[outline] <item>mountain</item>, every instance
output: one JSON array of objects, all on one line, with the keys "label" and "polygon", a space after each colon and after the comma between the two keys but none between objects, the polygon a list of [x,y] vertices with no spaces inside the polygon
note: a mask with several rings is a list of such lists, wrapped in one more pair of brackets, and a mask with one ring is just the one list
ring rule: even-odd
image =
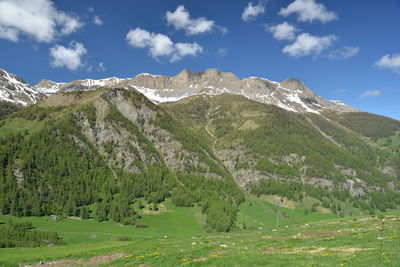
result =
[{"label": "mountain", "polygon": [[237,210],[247,196],[276,196],[298,203],[310,211],[338,214],[342,216],[364,214],[400,207],[400,121],[358,111],[341,103],[333,102],[321,98],[299,81],[292,79],[277,83],[258,78],[238,79],[232,74],[212,69],[197,73],[185,71],[174,77],[142,74],[130,79],[86,80],[63,84],[41,81],[41,92],[58,91],[35,104],[13,113],[0,122],[0,160],[2,167],[0,174],[0,211],[4,214],[11,214],[20,216],[60,214],[75,216],[93,208],[99,221],[110,219],[125,224],[134,224],[142,228],[139,210],[143,202],[156,207],[168,198],[177,206],[191,207],[200,206],[205,218],[205,227],[210,230],[227,231],[235,227]]},{"label": "mountain", "polygon": [[204,96],[195,96],[178,102],[162,104],[162,107],[172,113],[175,119],[191,129],[208,137],[213,145],[213,151],[228,169],[242,187],[246,187],[250,183],[271,179],[286,183],[300,183],[331,188],[337,187],[348,190],[351,196],[365,195],[367,191],[385,187],[391,181],[397,183],[396,179],[389,176],[398,177],[399,172],[395,170],[396,160],[384,151],[380,150],[371,140],[367,139],[362,130],[358,130],[357,123],[349,123],[349,121],[359,121],[360,116],[364,117],[364,129],[370,127],[368,134],[373,131],[380,132],[380,138],[395,136],[400,130],[400,122],[383,117],[379,120],[376,116],[365,113],[342,113],[326,112],[320,115],[312,113],[298,113],[288,112],[270,105],[260,104],[239,96],[229,95],[221,95],[216,97]]},{"label": "mountain", "polygon": [[39,99],[43,98],[43,94],[33,86],[29,84],[19,77],[4,70],[0,69],[0,101],[16,104],[16,105],[27,106],[37,103]]},{"label": "mountain", "polygon": [[27,106],[34,104],[41,98],[60,92],[68,92],[78,90],[94,90],[102,87],[115,88],[132,88],[142,93],[149,99],[155,103],[172,102],[195,95],[217,95],[225,93],[240,95],[258,102],[274,105],[292,112],[309,112],[318,114],[325,110],[329,110],[341,112],[357,112],[358,110],[339,101],[329,101],[319,96],[297,79],[288,79],[282,82],[275,82],[262,78],[252,77],[240,79],[231,73],[226,73],[216,69],[208,69],[202,72],[193,72],[185,70],[173,77],[144,73],[131,78],[122,79],[114,77],[96,80],[88,79],[62,83],[55,82],[48,80],[42,80],[34,86],[27,83],[20,78],[3,70],[0,71],[0,101],[5,101],[19,105]]},{"label": "mountain", "polygon": [[67,92],[77,90],[91,90],[106,86],[109,87],[113,87],[121,81],[121,79],[114,77],[110,78],[96,80],[90,79],[80,80],[64,83],[58,83],[48,80],[42,80],[36,84],[36,88],[47,95],[51,95],[59,91]]},{"label": "mountain", "polygon": [[124,88],[132,88],[144,94],[147,98],[156,103],[171,102],[186,98],[195,95],[217,95],[225,93],[240,95],[252,100],[263,103],[274,105],[293,112],[311,112],[317,114],[325,110],[330,110],[344,112],[354,112],[358,110],[339,101],[329,101],[319,96],[300,81],[295,79],[289,79],[282,82],[275,82],[262,78],[252,77],[244,79],[237,78],[234,74],[222,72],[217,69],[209,69],[202,72],[193,72],[185,70],[173,77],[144,73],[131,78],[124,79],[112,78],[97,80],[88,79],[75,81],[67,83],[56,83],[51,81],[45,80],[40,81],[36,86],[40,91],[48,94],[52,94],[58,91],[67,92],[77,90],[93,90],[101,87]]}]

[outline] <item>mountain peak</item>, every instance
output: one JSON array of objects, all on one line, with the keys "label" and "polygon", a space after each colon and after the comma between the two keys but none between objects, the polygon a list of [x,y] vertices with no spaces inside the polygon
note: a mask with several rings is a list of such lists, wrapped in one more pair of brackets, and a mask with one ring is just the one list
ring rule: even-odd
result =
[{"label": "mountain peak", "polygon": [[27,106],[36,103],[39,99],[44,96],[33,86],[26,82],[21,78],[14,74],[8,72],[0,68],[0,101],[4,101],[13,103],[18,105]]},{"label": "mountain peak", "polygon": [[205,70],[201,73],[212,76],[217,76],[221,75],[222,71],[216,68],[210,68]]},{"label": "mountain peak", "polygon": [[289,89],[294,90],[305,87],[304,83],[300,80],[295,78],[289,78],[281,82],[281,86],[286,88]]},{"label": "mountain peak", "polygon": [[180,73],[175,76],[177,78],[184,79],[188,79],[193,72],[192,72],[188,69],[183,69]]}]

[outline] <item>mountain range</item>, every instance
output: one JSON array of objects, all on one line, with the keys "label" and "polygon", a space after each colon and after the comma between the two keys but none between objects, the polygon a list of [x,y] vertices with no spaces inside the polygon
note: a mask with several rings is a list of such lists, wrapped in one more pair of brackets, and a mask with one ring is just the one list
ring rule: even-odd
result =
[{"label": "mountain range", "polygon": [[274,82],[261,78],[238,79],[234,74],[211,69],[201,72],[192,72],[185,70],[173,77],[148,74],[141,74],[129,79],[110,78],[99,80],[84,80],[62,83],[44,80],[33,86],[2,70],[0,93],[2,100],[21,106],[0,122],[0,161],[3,166],[0,173],[0,208],[2,213],[23,216],[62,213],[73,215],[95,204],[98,220],[110,219],[123,223],[140,225],[140,219],[134,209],[140,201],[157,204],[170,197],[175,205],[188,207],[199,205],[206,216],[207,228],[225,232],[235,226],[237,209],[247,195],[273,195],[302,204],[306,209],[326,213],[335,213],[342,216],[371,213],[400,206],[400,121],[360,111],[343,103],[324,99],[296,79]]},{"label": "mountain range", "polygon": [[18,104],[27,105],[35,103],[45,95],[49,96],[58,92],[69,92],[77,90],[93,90],[101,87],[134,89],[144,94],[147,98],[156,103],[173,102],[195,95],[217,95],[225,93],[239,95],[258,102],[274,105],[293,112],[311,112],[317,114],[323,110],[328,110],[348,112],[359,111],[339,101],[329,101],[319,96],[297,79],[288,79],[282,82],[276,82],[263,78],[252,77],[240,79],[232,73],[221,72],[217,69],[208,69],[202,72],[193,72],[185,70],[173,77],[144,73],[131,78],[122,79],[115,77],[97,80],[87,79],[63,83],[59,83],[48,80],[42,80],[34,86],[28,84],[21,79],[14,75],[2,70],[0,78],[3,82],[0,87],[1,91],[0,99]]}]

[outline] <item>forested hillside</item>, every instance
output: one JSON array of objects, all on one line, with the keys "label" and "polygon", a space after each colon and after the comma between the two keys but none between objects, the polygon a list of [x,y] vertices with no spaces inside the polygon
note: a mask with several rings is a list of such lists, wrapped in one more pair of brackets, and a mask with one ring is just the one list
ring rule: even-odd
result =
[{"label": "forested hillside", "polygon": [[[1,121],[0,140],[0,161],[2,165],[0,176],[0,213],[18,216],[32,216],[55,215],[58,220],[71,216],[96,219],[100,221],[113,220],[120,223],[146,227],[140,218],[144,207],[157,211],[167,198],[178,207],[201,207],[201,212],[206,216],[204,227],[209,230],[228,231],[237,225],[237,212],[246,195],[266,196],[275,195],[302,205],[308,212],[321,211],[345,216],[355,214],[372,213],[398,207],[400,203],[399,190],[399,161],[395,139],[390,146],[384,146],[382,137],[395,138],[397,130],[397,121],[361,115],[374,128],[367,131],[360,126],[348,127],[344,119],[347,115],[338,115],[334,121],[332,113],[323,115],[289,112],[274,106],[255,102],[239,96],[225,94],[217,96],[196,96],[172,103],[156,105],[135,90],[103,89],[84,92],[59,93],[43,100],[37,105],[11,113]],[[390,128],[379,132],[382,123]]]},{"label": "forested hillside", "polygon": [[[399,171],[398,158],[387,149],[382,149],[374,141],[379,135],[386,136],[396,133],[398,121],[383,117],[381,122],[378,116],[355,114],[364,117],[364,128],[370,127],[369,132],[376,132],[373,136],[357,131],[331,120],[332,113],[327,116],[308,113],[300,113],[288,112],[277,107],[253,102],[240,96],[222,95],[213,97],[205,96],[195,97],[164,105],[176,118],[190,128],[199,132],[208,137],[213,144],[214,151],[242,187],[257,195],[268,194],[275,194],[299,201],[310,195],[314,200],[313,206],[325,207],[338,214],[347,215],[358,212],[357,209],[372,213],[376,210],[383,210],[395,207],[400,204],[399,191]],[[336,117],[350,117],[352,113],[344,113]],[[350,206],[354,207],[342,212],[341,206]]]},{"label": "forested hillside", "polygon": [[115,89],[96,92],[62,94],[44,102],[41,107],[32,107],[13,114],[4,121],[5,128],[16,120],[22,119],[41,126],[33,131],[26,130],[19,132],[7,134],[1,137],[0,159],[2,163],[0,191],[0,206],[2,214],[11,214],[17,216],[38,216],[55,214],[60,217],[69,216],[94,217],[100,221],[109,219],[126,224],[133,224],[143,228],[138,211],[143,208],[143,202],[151,204],[155,207],[171,195],[176,206],[202,205],[202,212],[207,215],[207,228],[228,231],[235,222],[237,207],[243,200],[243,194],[223,165],[216,159],[207,143],[190,130],[184,128],[167,114],[138,93]]}]

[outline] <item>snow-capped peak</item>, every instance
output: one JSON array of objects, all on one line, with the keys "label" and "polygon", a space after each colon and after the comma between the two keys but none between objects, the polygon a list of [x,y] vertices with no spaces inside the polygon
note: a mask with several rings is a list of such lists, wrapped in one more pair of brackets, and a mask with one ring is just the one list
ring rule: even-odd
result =
[{"label": "snow-capped peak", "polygon": [[[254,77],[240,79],[232,73],[223,72],[217,69],[211,69],[200,72],[193,72],[185,70],[173,77],[143,73],[137,75],[132,78],[121,79],[116,77],[94,80],[96,79],[88,79],[59,83],[47,80],[42,80],[34,87],[25,83],[21,80],[5,72],[1,77],[6,81],[13,84],[15,88],[20,88],[19,91],[28,92],[25,94],[30,100],[30,102],[24,100],[18,99],[19,103],[26,105],[36,103],[37,99],[33,96],[37,94],[49,96],[59,91],[68,92],[78,90],[94,90],[101,87],[116,87],[132,89],[139,91],[154,103],[158,103],[178,101],[184,98],[196,95],[208,95],[213,96],[223,94],[234,94],[243,96],[251,100],[267,104],[274,105],[292,112],[309,112],[317,114],[326,109],[348,112],[357,110],[347,105],[340,101],[329,101],[319,96],[300,81],[292,78],[281,82],[272,81],[266,78]],[[13,99],[9,92],[6,94],[4,89],[0,93],[0,99],[12,101]]]},{"label": "snow-capped peak", "polygon": [[38,100],[43,96],[36,88],[17,76],[8,72],[4,70],[0,69],[0,101],[4,101],[14,103],[20,105],[26,106],[37,103]]}]

